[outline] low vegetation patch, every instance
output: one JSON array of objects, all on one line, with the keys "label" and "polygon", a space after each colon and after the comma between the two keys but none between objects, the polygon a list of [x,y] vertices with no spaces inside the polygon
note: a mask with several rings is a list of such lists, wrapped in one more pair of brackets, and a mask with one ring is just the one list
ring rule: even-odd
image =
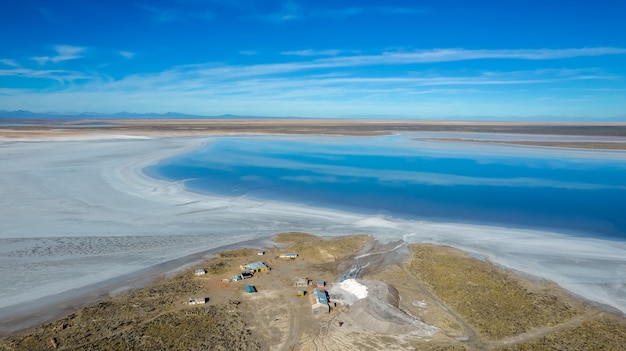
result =
[{"label": "low vegetation patch", "polygon": [[216,275],[221,274],[227,271],[230,267],[229,263],[223,260],[219,260],[215,259],[217,260],[210,260],[207,266],[207,271],[212,274]]},{"label": "low vegetation patch", "polygon": [[278,234],[271,239],[277,243],[287,243],[308,242],[321,241],[322,239],[316,236],[307,233],[297,232],[287,232]]},{"label": "low vegetation patch", "polygon": [[537,293],[527,291],[513,275],[487,262],[480,261],[451,248],[431,245],[419,245],[411,247],[414,257],[408,269],[423,281],[445,304],[458,312],[485,337],[494,340],[515,336],[535,328],[560,324],[582,313],[547,291]]},{"label": "low vegetation patch", "polygon": [[189,310],[184,313],[180,311],[164,314],[141,326],[114,336],[103,339],[85,346],[85,349],[94,350],[256,350],[260,348],[252,338],[243,321],[243,317],[238,313],[229,312],[227,306],[211,306],[204,308],[198,308]]},{"label": "low vegetation patch", "polygon": [[180,297],[191,295],[202,290],[202,281],[193,278],[188,271],[171,278],[158,280],[151,286],[133,291],[84,308],[58,321],[15,334],[0,341],[0,350],[44,350],[49,349],[68,350],[256,350],[260,348],[248,331],[245,321],[237,306],[228,305],[205,306],[198,308],[181,307]]},{"label": "low vegetation patch", "polygon": [[618,320],[612,316],[604,316],[592,319],[585,322],[580,326],[552,333],[529,342],[500,349],[498,351],[529,351],[552,350],[592,350],[615,351],[622,351],[626,345],[626,326],[624,320]]},{"label": "low vegetation patch", "polygon": [[232,250],[221,252],[219,253],[219,257],[226,258],[235,258],[248,256],[253,255],[256,251],[252,249],[239,249],[237,250]]},{"label": "low vegetation patch", "polygon": [[288,250],[295,252],[306,258],[315,262],[332,262],[346,257],[358,251],[364,246],[366,242],[370,241],[372,237],[365,235],[361,235],[344,237],[340,237],[328,239],[317,237],[310,234],[295,232],[284,233],[279,234],[273,238],[274,242],[291,244]]}]

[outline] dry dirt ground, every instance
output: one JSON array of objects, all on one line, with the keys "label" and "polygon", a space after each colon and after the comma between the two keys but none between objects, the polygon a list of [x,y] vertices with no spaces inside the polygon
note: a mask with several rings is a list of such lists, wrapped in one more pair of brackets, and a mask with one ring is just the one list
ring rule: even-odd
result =
[{"label": "dry dirt ground", "polygon": [[[263,249],[265,255],[259,256],[257,248],[222,252],[200,265],[173,277],[159,280],[152,285],[89,306],[59,320],[0,339],[0,350],[362,350],[622,350],[626,342],[626,320],[567,295],[556,284],[528,280],[493,265],[470,257],[455,249],[431,245],[406,245],[402,243],[377,243],[367,236],[322,239],[305,233],[285,233],[274,237],[275,246]],[[312,315],[310,296],[313,286],[306,286],[307,296],[299,297],[294,282],[300,277],[326,281],[332,308],[331,313],[317,316]],[[367,286],[368,296],[349,305],[342,305],[343,295],[337,293],[332,283],[357,272],[360,284]],[[272,270],[258,273],[252,278],[236,282],[223,282],[240,273],[239,264],[264,261]],[[188,297],[205,297],[209,300],[203,305],[189,306]],[[300,255],[294,260],[279,258],[280,253],[296,252]],[[243,285],[255,285],[257,293],[244,293]],[[208,273],[197,277],[194,271],[202,267]]]},{"label": "dry dirt ground", "polygon": [[[154,119],[138,120],[126,119],[116,120],[112,119],[100,120],[26,120],[20,119],[2,121],[8,123],[33,124],[25,126],[0,126],[0,137],[10,139],[50,137],[57,138],[99,136],[108,134],[115,135],[131,135],[159,137],[174,136],[234,134],[260,133],[283,134],[367,135],[379,135],[400,132],[478,132],[557,135],[603,136],[626,137],[626,123],[553,123],[454,121],[371,120],[337,119],[282,119],[258,118],[256,119]],[[576,143],[576,147],[595,147],[591,144],[586,145]],[[597,147],[607,147],[603,144]]]}]

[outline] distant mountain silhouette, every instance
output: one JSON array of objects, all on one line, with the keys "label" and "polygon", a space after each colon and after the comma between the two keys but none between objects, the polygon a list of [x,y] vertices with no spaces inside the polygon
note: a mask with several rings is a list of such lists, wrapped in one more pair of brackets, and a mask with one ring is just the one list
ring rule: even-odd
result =
[{"label": "distant mountain silhouette", "polygon": [[[284,117],[260,116],[246,116],[227,114],[212,116],[187,114],[175,112],[157,113],[134,113],[124,111],[110,114],[90,112],[68,112],[64,113],[52,112],[38,113],[25,110],[10,111],[4,110],[0,110],[0,119],[5,121],[10,120],[52,120],[95,119],[252,119],[277,118],[306,119],[311,117],[298,117],[294,116]],[[343,116],[338,118],[361,119],[393,119],[416,120],[434,120],[473,121],[489,121],[548,122],[626,122],[626,114],[617,116],[600,118],[583,117],[535,116],[527,117],[509,116],[505,117],[489,116],[473,116],[469,117],[453,116],[446,118],[433,118],[426,116],[417,116],[410,118],[405,117],[362,115]]]},{"label": "distant mountain silhouette", "polygon": [[157,113],[135,113],[123,111],[111,114],[88,112],[71,112],[65,113],[51,112],[39,113],[23,110],[12,111],[0,110],[0,119],[22,119],[45,120],[74,119],[230,119],[253,118],[269,118],[258,116],[242,116],[229,114],[214,116],[205,116],[179,113],[175,112]]}]

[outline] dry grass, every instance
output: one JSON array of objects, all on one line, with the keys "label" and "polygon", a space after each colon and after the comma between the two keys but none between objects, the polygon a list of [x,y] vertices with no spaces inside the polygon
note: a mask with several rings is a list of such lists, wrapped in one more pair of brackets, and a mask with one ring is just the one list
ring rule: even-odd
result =
[{"label": "dry grass", "polygon": [[[197,350],[248,350],[271,349],[288,339],[294,321],[290,316],[294,307],[309,312],[308,304],[292,295],[291,301],[278,291],[271,292],[284,281],[291,290],[291,278],[304,271],[333,280],[329,270],[336,270],[339,260],[347,260],[372,239],[368,236],[342,237],[327,240],[303,233],[282,233],[275,240],[291,246],[286,250],[303,253],[295,263],[270,258],[278,268],[257,278],[254,283],[270,294],[244,297],[237,285],[222,287],[214,284],[225,269],[236,270],[241,260],[257,257],[256,250],[245,249],[222,252],[202,265],[209,273],[202,277],[195,277],[192,269],[170,278],[160,280],[149,286],[86,307],[62,319],[0,339],[0,350]],[[412,258],[405,266],[378,273],[380,278],[391,273],[405,302],[428,300],[430,307],[422,312],[417,308],[412,311],[416,316],[425,313],[426,321],[440,327],[445,335],[438,334],[431,340],[385,335],[349,332],[345,335],[353,347],[359,349],[413,349],[439,351],[488,350],[509,351],[561,350],[622,350],[626,342],[626,322],[623,318],[589,309],[583,315],[581,304],[555,293],[554,286],[526,281],[489,263],[472,258],[455,249],[431,245],[411,245]],[[300,329],[309,331],[320,327],[310,315],[294,314]],[[198,307],[189,306],[184,303],[188,296],[209,296],[209,304]],[[458,341],[467,326],[478,332],[471,341]],[[237,305],[226,303],[233,298],[242,299],[242,303]],[[294,343],[308,337],[306,333],[302,336],[294,336]],[[274,248],[267,251],[273,257],[281,250]]]},{"label": "dry grass", "polygon": [[334,262],[355,253],[363,247],[365,243],[371,240],[371,236],[363,235],[325,239],[304,233],[291,232],[279,234],[273,238],[274,242],[292,244],[284,251],[292,251],[314,262]]},{"label": "dry grass", "polygon": [[451,248],[428,245],[412,246],[414,258],[410,265],[409,270],[421,279],[444,303],[462,316],[468,324],[473,325],[484,337],[494,340],[515,336],[535,328],[560,324],[582,313],[545,289],[543,292],[529,292],[512,273],[506,272],[490,263],[471,258]]},{"label": "dry grass", "polygon": [[236,249],[238,250],[233,250],[221,252],[218,255],[223,258],[236,258],[254,255],[256,252],[256,250],[250,249]]},{"label": "dry grass", "polygon": [[188,296],[203,290],[203,280],[194,279],[193,272],[186,272],[169,279],[162,279],[148,287],[130,292],[87,307],[58,321],[15,334],[0,341],[0,350],[38,350],[53,349],[53,340],[59,350],[200,350],[207,349],[218,350],[249,349],[253,350],[259,348],[251,337],[241,313],[233,306],[204,306],[200,308],[181,308],[180,301],[182,296]]},{"label": "dry grass", "polygon": [[622,351],[626,346],[626,324],[623,319],[619,320],[613,316],[600,316],[585,322],[580,326],[556,332],[529,342],[499,349],[499,351],[529,351],[552,350],[592,350],[615,351]]},{"label": "dry grass", "polygon": [[415,342],[412,346],[415,350],[424,351],[466,351],[471,350],[463,345],[457,344],[458,345],[453,345],[441,343]]}]

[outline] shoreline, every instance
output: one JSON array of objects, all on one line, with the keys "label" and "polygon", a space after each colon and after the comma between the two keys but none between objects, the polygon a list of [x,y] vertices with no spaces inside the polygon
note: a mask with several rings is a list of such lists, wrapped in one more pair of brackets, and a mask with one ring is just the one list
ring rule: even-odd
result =
[{"label": "shoreline", "polygon": [[158,279],[170,277],[204,261],[221,252],[232,250],[241,249],[249,245],[263,247],[268,244],[268,238],[261,238],[248,241],[235,243],[195,253],[182,257],[159,263],[152,266],[95,283],[61,292],[57,294],[46,296],[45,301],[41,300],[30,302],[26,305],[22,304],[0,308],[0,314],[2,318],[0,322],[0,336],[8,336],[17,332],[59,319],[88,305],[138,289],[149,287]]},{"label": "shoreline", "polygon": [[[540,349],[562,345],[587,345],[591,341],[607,350],[619,350],[626,337],[626,319],[624,315],[604,311],[563,291],[561,287],[549,281],[534,281],[448,246],[394,242],[383,243],[371,236],[320,237],[304,233],[280,233],[267,239],[220,248],[182,266],[177,262],[167,262],[172,266],[165,278],[154,277],[144,287],[129,287],[115,295],[101,295],[80,305],[72,304],[64,314],[36,327],[1,334],[0,345],[10,349],[40,349],[51,344],[53,348],[70,349],[78,346],[93,349],[188,349],[196,343],[222,345],[232,345],[226,349],[272,350],[277,349],[308,349],[322,340],[328,349],[336,349],[341,345],[352,345],[355,350],[377,350],[400,346],[404,349],[471,350],[508,350],[543,345]],[[328,310],[314,316],[309,299],[296,296],[293,283],[305,274],[314,280],[304,290],[309,297],[317,279],[326,281],[316,286],[331,298]],[[239,264],[260,259],[271,267],[269,271],[255,273],[251,280],[224,282],[224,277],[240,272]],[[203,296],[203,304],[189,306],[190,296]],[[298,252],[297,259],[281,259],[278,255],[287,252]],[[243,285],[255,285],[255,294],[243,293]],[[364,269],[356,276],[348,276],[360,264]],[[199,267],[205,272],[202,276],[194,274]],[[259,249],[265,250],[262,258],[257,255]],[[367,347],[359,343],[368,339]]]},{"label": "shoreline", "polygon": [[[483,121],[381,120],[330,119],[301,119],[283,118],[277,119],[266,118],[260,119],[151,119],[144,120],[130,119],[60,120],[46,120],[30,119],[28,126],[0,126],[0,139],[17,140],[31,140],[41,138],[51,138],[55,139],[74,138],[96,139],[104,135],[121,138],[130,135],[140,138],[160,137],[207,136],[254,134],[275,135],[313,135],[378,136],[403,133],[491,133],[505,136],[517,134],[537,136],[581,136],[592,137],[596,136],[626,138],[626,122],[507,122]],[[5,119],[6,124],[10,124],[13,120]]]},{"label": "shoreline", "polygon": [[471,143],[477,143],[500,144],[526,146],[553,147],[560,148],[588,149],[599,150],[626,150],[626,140],[621,142],[601,141],[580,141],[578,142],[574,141],[570,142],[564,141],[538,141],[516,140],[509,141],[507,140],[489,140],[471,139],[449,138],[443,138],[439,139],[425,139],[423,140],[452,142]]},{"label": "shoreline", "polygon": [[[367,216],[324,209],[319,209],[285,203],[244,199],[226,199],[218,197],[208,197],[185,191],[182,186],[149,177],[141,171],[146,165],[174,155],[180,154],[181,150],[191,150],[202,145],[197,138],[170,139],[170,145],[177,145],[168,151],[151,152],[151,157],[134,156],[122,161],[115,160],[116,167],[106,167],[102,177],[115,191],[150,202],[145,208],[150,209],[157,203],[170,205],[157,215],[185,216],[195,223],[201,224],[207,213],[224,227],[225,240],[242,241],[264,237],[280,231],[280,227],[307,230],[322,235],[346,235],[367,232],[383,240],[393,240],[404,237],[417,242],[431,242],[460,248],[467,252],[485,257],[503,266],[553,281],[574,293],[582,288],[584,298],[617,307],[621,304],[598,291],[591,292],[585,282],[568,284],[568,280],[575,277],[561,276],[550,273],[540,263],[558,250],[571,249],[571,257],[564,256],[559,264],[568,264],[574,260],[583,260],[599,267],[612,260],[617,265],[624,265],[622,253],[626,252],[626,245],[597,239],[583,240],[553,233],[546,233],[524,230],[512,230],[507,228],[394,220],[378,216]],[[553,239],[540,250],[536,247],[524,256],[524,246],[536,238]],[[249,225],[238,224],[242,215],[252,218],[254,223]],[[520,249],[510,252],[501,250],[515,244],[519,244]],[[159,227],[162,219],[150,221],[155,229]],[[289,208],[290,216],[276,215],[284,212],[284,208]],[[106,146],[115,141],[100,141]],[[88,145],[89,141],[71,142]],[[138,145],[142,140],[135,140],[132,145]],[[593,277],[596,273],[590,272],[588,277]],[[153,139],[148,143],[160,143]],[[231,240],[232,233],[238,234]],[[502,237],[502,231],[507,234]]]}]

